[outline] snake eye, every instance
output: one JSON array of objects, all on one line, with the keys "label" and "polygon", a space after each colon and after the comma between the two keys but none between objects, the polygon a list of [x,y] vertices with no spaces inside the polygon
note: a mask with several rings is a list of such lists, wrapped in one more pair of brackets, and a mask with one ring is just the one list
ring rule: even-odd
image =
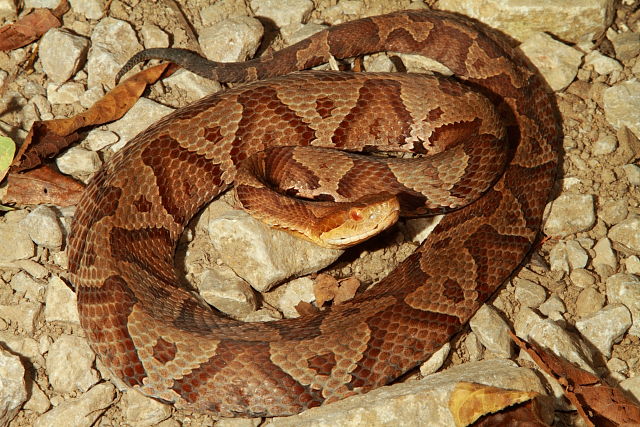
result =
[{"label": "snake eye", "polygon": [[349,216],[352,220],[356,221],[360,221],[364,218],[363,217],[361,209],[357,208],[352,208],[349,212]]}]

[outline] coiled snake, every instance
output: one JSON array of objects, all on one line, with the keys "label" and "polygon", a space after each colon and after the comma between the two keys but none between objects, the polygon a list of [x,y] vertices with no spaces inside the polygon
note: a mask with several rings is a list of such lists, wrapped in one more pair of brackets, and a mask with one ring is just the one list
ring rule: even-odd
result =
[{"label": "coiled snake", "polygon": [[[332,27],[277,53],[244,63],[220,64],[207,71],[209,76],[225,82],[258,81],[211,95],[174,112],[148,128],[112,157],[90,182],[78,206],[69,242],[69,270],[77,291],[81,323],[95,352],[116,376],[147,395],[188,408],[226,415],[273,416],[291,414],[386,384],[424,360],[463,327],[476,310],[517,268],[535,241],[555,176],[561,132],[554,98],[539,75],[505,37],[466,17],[438,11],[407,11],[358,20]],[[424,199],[433,195],[451,210],[423,245],[376,286],[348,302],[311,316],[266,323],[243,323],[220,316],[180,286],[173,265],[173,251],[184,226],[199,208],[233,184],[238,165],[262,149],[283,145],[336,147],[345,150],[396,149],[443,156],[447,161],[426,171],[424,178],[392,166],[384,166],[384,180],[397,188],[401,207],[410,213],[440,212],[443,208]],[[464,84],[415,75],[294,71],[313,67],[333,57],[344,58],[381,51],[423,54],[446,65]],[[347,165],[337,174],[342,178],[335,192],[348,193],[349,185],[374,176]],[[487,124],[496,111],[504,122],[506,141]],[[450,199],[464,199],[475,190],[479,200],[447,204]],[[497,159],[487,155],[497,144],[506,149]],[[445,146],[453,146],[458,158],[440,154]],[[479,96],[466,94],[466,86],[473,87],[491,101]],[[488,182],[489,189],[474,190],[476,182]],[[436,190],[432,183],[443,182],[445,190]]]}]

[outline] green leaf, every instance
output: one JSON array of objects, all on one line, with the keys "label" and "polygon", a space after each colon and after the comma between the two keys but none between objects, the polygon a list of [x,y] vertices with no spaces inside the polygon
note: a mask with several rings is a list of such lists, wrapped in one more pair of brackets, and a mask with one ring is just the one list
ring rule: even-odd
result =
[{"label": "green leaf", "polygon": [[11,138],[0,136],[0,172],[8,169],[12,162],[15,152],[15,143]]}]

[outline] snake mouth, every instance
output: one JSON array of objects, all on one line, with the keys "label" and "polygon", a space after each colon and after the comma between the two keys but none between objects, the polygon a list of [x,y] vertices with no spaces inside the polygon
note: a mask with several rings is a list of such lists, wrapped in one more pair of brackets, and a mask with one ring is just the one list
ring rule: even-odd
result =
[{"label": "snake mouth", "polygon": [[343,236],[335,237],[323,236],[323,240],[326,245],[329,246],[340,249],[350,247],[363,242],[385,230],[397,222],[399,218],[400,210],[399,205],[395,204],[388,209],[381,218],[375,218],[380,213],[373,213],[369,216],[370,226],[360,232],[342,235]]}]

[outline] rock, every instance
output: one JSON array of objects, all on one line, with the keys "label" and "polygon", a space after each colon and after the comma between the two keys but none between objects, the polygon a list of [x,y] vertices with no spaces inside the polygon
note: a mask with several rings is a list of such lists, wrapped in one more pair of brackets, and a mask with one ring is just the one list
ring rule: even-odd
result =
[{"label": "rock", "polygon": [[204,298],[206,302],[212,305],[224,313],[236,319],[241,319],[257,309],[257,305],[256,296],[248,283],[240,278],[229,268],[222,268],[207,270],[201,274],[198,287],[200,295]]},{"label": "rock", "polygon": [[285,289],[278,301],[280,310],[286,318],[296,318],[300,316],[295,306],[302,301],[310,303],[315,300],[315,297],[313,287],[314,281],[306,277],[301,277],[283,285]]},{"label": "rock", "polygon": [[589,372],[594,373],[592,366],[591,356],[587,349],[582,343],[551,319],[543,319],[531,309],[524,307],[517,314],[514,323],[514,328],[517,336],[527,341],[531,340],[542,346],[547,348],[557,355],[568,361],[572,362]]},{"label": "rock", "polygon": [[59,105],[72,104],[79,101],[84,92],[85,92],[84,87],[81,83],[75,82],[68,82],[61,85],[50,83],[47,86],[47,99],[53,104]]},{"label": "rock", "polygon": [[604,90],[603,95],[604,108],[607,121],[617,130],[623,127],[627,128],[638,138],[640,138],[640,82],[633,80],[629,80],[615,85]]},{"label": "rock", "polygon": [[39,347],[37,342],[32,338],[24,336],[14,335],[14,333],[10,331],[0,331],[0,346],[9,350],[12,354],[17,355],[27,360],[34,365],[39,366],[44,366],[44,359],[39,352]]},{"label": "rock", "polygon": [[437,3],[439,9],[456,11],[475,18],[491,26],[501,30],[521,41],[527,40],[539,32],[548,32],[563,40],[574,42],[585,40],[592,40],[592,36],[605,30],[608,26],[607,13],[610,0],[580,0],[569,3],[545,3],[543,8],[537,0],[487,0],[480,2],[462,2],[455,0],[441,0]]},{"label": "rock", "polygon": [[113,53],[110,52],[102,46],[97,45],[91,47],[88,56],[87,64],[88,78],[87,82],[89,89],[96,88],[101,88],[103,84],[106,88],[113,88],[115,85],[115,77],[124,63],[120,62]]},{"label": "rock", "polygon": [[603,238],[598,241],[594,247],[594,250],[596,254],[592,263],[597,272],[601,277],[610,275],[617,267],[617,259],[611,247],[611,241],[607,238]]},{"label": "rock", "polygon": [[216,422],[215,427],[257,427],[262,424],[262,418],[252,418],[248,419],[236,418],[223,418]]},{"label": "rock", "polygon": [[294,237],[285,232],[269,228],[246,213],[239,211],[232,211],[209,221],[208,231],[213,245],[224,263],[233,269],[236,274],[244,279],[255,289],[259,291],[266,291],[276,284],[290,277],[305,275],[325,267],[335,261],[342,251],[322,248],[312,243]]},{"label": "rock", "polygon": [[623,199],[610,199],[608,200],[601,200],[601,210],[598,215],[605,222],[610,225],[616,224],[623,221],[627,217],[628,211],[628,204],[627,200]]},{"label": "rock", "polygon": [[56,0],[25,0],[24,3],[24,8],[28,9],[31,8],[44,8],[53,9],[57,6],[59,2]]},{"label": "rock", "polygon": [[543,287],[529,280],[524,279],[519,281],[516,283],[515,294],[516,298],[524,307],[537,307],[545,301],[546,297],[546,292]]},{"label": "rock", "polygon": [[486,361],[473,362],[457,366],[417,381],[410,381],[392,386],[378,388],[364,395],[353,396],[337,402],[308,410],[301,414],[289,417],[271,418],[266,425],[270,427],[300,427],[311,426],[320,427],[328,426],[335,427],[361,425],[374,426],[406,425],[407,420],[428,420],[429,425],[438,426],[456,425],[448,408],[449,397],[458,382],[464,381],[517,390],[535,391],[542,394],[547,393],[534,371],[524,368],[520,368],[511,360],[495,359]]},{"label": "rock", "polygon": [[571,269],[580,269],[586,267],[589,257],[587,253],[577,240],[571,240],[566,242],[566,248],[567,258]]},{"label": "rock", "polygon": [[28,335],[33,335],[39,322],[42,311],[42,303],[23,301],[17,304],[7,305],[0,305],[0,318],[18,326],[21,329]]},{"label": "rock", "polygon": [[586,231],[592,228],[596,221],[594,209],[594,202],[593,195],[569,194],[563,194],[551,203],[550,211],[546,222],[544,225],[544,232],[548,235],[562,237],[582,231]]},{"label": "rock", "polygon": [[306,22],[314,8],[314,3],[310,0],[291,0],[284,2],[277,0],[250,0],[251,7],[257,17],[263,17],[272,20],[283,33],[291,34],[300,28],[302,23]]},{"label": "rock", "polygon": [[436,372],[441,368],[449,354],[451,347],[451,343],[446,343],[439,349],[429,357],[429,359],[423,363],[420,367],[420,371],[421,375],[426,376]]},{"label": "rock", "polygon": [[551,249],[549,253],[550,267],[551,271],[561,271],[568,272],[570,271],[568,257],[566,249],[566,242],[562,241],[558,241]]},{"label": "rock", "polygon": [[583,53],[576,49],[563,43],[557,41],[545,33],[537,33],[527,38],[520,46],[521,49],[540,71],[554,91],[558,91],[567,87],[575,78],[582,61]]},{"label": "rock", "polygon": [[84,141],[84,145],[92,151],[98,151],[116,143],[120,139],[114,132],[101,130],[99,129],[94,129],[88,133]]},{"label": "rock", "polygon": [[144,24],[141,28],[141,33],[144,43],[145,49],[154,48],[164,48],[169,47],[169,36],[157,26],[150,24]]},{"label": "rock", "polygon": [[[85,108],[89,108],[104,96],[104,91],[102,86],[94,86],[86,90],[80,98],[80,104]],[[89,133],[99,131],[99,129],[95,129]]]},{"label": "rock", "polygon": [[194,101],[210,94],[220,91],[222,88],[220,83],[197,75],[187,70],[181,69],[169,77],[163,80],[164,85],[171,88],[175,88],[186,92],[189,100]]},{"label": "rock", "polygon": [[640,259],[636,256],[634,255],[629,257],[625,260],[625,264],[626,272],[628,273],[637,275],[640,274]]},{"label": "rock", "polygon": [[83,177],[86,179],[91,176],[100,169],[102,163],[97,153],[90,151],[78,146],[73,146],[56,158],[56,165],[62,173],[76,177]]},{"label": "rock", "polygon": [[62,244],[63,238],[62,228],[56,212],[50,207],[42,205],[33,210],[20,224],[28,233],[33,242],[41,246],[54,250],[59,250]]},{"label": "rock", "polygon": [[630,31],[618,33],[614,30],[610,28],[606,33],[608,39],[612,42],[616,55],[617,59],[625,63],[637,57],[640,53],[640,33]]},{"label": "rock", "polygon": [[70,0],[71,7],[74,12],[83,15],[87,18],[92,20],[96,20],[100,19],[104,16],[105,4],[105,0]]},{"label": "rock", "polygon": [[628,164],[621,167],[624,171],[630,184],[636,186],[640,186],[640,167],[634,164]]},{"label": "rock", "polygon": [[513,355],[513,350],[512,341],[509,334],[510,328],[500,314],[491,306],[484,304],[471,319],[469,323],[470,327],[484,347],[496,355],[501,357],[508,358]]},{"label": "rock", "polygon": [[555,293],[542,304],[538,308],[541,313],[555,321],[562,319],[562,314],[567,311],[564,302]]},{"label": "rock", "polygon": [[47,396],[34,381],[31,381],[29,397],[23,408],[33,411],[39,414],[46,412],[51,406],[49,399]]},{"label": "rock", "polygon": [[264,322],[282,319],[282,316],[276,309],[263,308],[253,312],[248,315],[242,320],[245,322]]},{"label": "rock", "polygon": [[12,354],[0,345],[0,425],[5,426],[14,418],[23,404],[27,399],[27,392],[25,382],[25,370],[18,356]]},{"label": "rock", "polygon": [[611,355],[611,350],[614,343],[619,341],[629,328],[632,323],[631,315],[628,309],[622,304],[609,305],[594,313],[576,322],[576,327],[585,338],[592,344],[608,359]]},{"label": "rock", "polygon": [[640,255],[640,216],[632,216],[612,227],[609,231],[608,236],[613,242],[622,247],[622,250],[636,255]]},{"label": "rock", "polygon": [[636,400],[640,400],[640,376],[636,376],[627,379],[619,383],[619,387],[631,394]]},{"label": "rock", "polygon": [[14,0],[0,0],[0,19],[6,19],[14,21],[17,15],[17,11],[16,6]]},{"label": "rock", "polygon": [[241,0],[219,0],[214,3],[204,7],[200,12],[203,27],[212,26],[225,19],[235,16],[247,16],[252,14],[245,1]]},{"label": "rock", "polygon": [[611,377],[617,382],[621,382],[621,381],[625,380],[628,373],[628,366],[626,362],[620,359],[614,357],[607,361],[607,368],[609,369]]},{"label": "rock", "polygon": [[584,269],[576,269],[571,272],[569,277],[573,284],[579,287],[584,288],[594,285],[596,281],[595,277],[588,271]]},{"label": "rock", "polygon": [[0,222],[0,241],[5,242],[12,242],[12,245],[0,245],[0,263],[11,263],[12,261],[29,258],[35,255],[35,248],[34,244],[26,231],[17,226],[17,224],[4,223]]},{"label": "rock", "polygon": [[606,296],[610,304],[621,303],[628,308],[632,316],[633,324],[629,330],[630,334],[640,337],[640,277],[631,274],[619,273],[609,277],[606,281]]},{"label": "rock", "polygon": [[76,391],[80,391],[84,392],[99,381],[98,373],[92,367],[95,359],[95,355],[89,346],[85,339],[70,335],[61,335],[50,347],[46,360],[46,367],[50,383],[54,390],[61,393],[68,393]]},{"label": "rock", "polygon": [[36,280],[29,275],[21,271],[13,276],[10,283],[11,287],[15,292],[17,296],[26,298],[28,300],[34,302],[43,302],[46,289],[46,284],[41,281]]},{"label": "rock", "polygon": [[79,324],[79,315],[77,305],[77,296],[59,277],[54,275],[50,278],[46,293],[46,300],[44,314],[46,322],[54,322],[58,321]]},{"label": "rock", "polygon": [[119,142],[110,147],[112,151],[116,152],[126,145],[129,140],[163,117],[175,110],[145,98],[140,98],[128,112],[119,120],[107,126],[109,131],[116,133],[120,138]]},{"label": "rock", "polygon": [[579,317],[583,317],[588,316],[596,312],[601,309],[604,305],[605,301],[605,296],[598,292],[598,290],[592,287],[587,287],[581,291],[576,300],[576,313]]},{"label": "rock", "polygon": [[594,143],[592,147],[592,153],[597,156],[609,154],[615,151],[617,147],[617,140],[614,135],[608,134],[601,134],[598,138]]},{"label": "rock", "polygon": [[589,53],[585,56],[585,65],[593,67],[594,71],[601,75],[608,75],[615,71],[622,71],[623,69],[622,65],[614,59],[601,54],[600,52],[594,50]]},{"label": "rock", "polygon": [[[294,44],[311,36],[316,33],[325,29],[329,27],[329,26],[321,24],[310,23],[304,25],[299,29],[289,36],[285,40],[288,45]],[[370,67],[366,67],[368,71],[371,71]]]},{"label": "rock", "polygon": [[472,331],[467,334],[464,343],[465,347],[469,356],[471,362],[477,361],[482,359],[484,351],[484,348],[480,342],[476,334]]},{"label": "rock", "polygon": [[153,426],[166,419],[171,415],[171,406],[160,402],[144,395],[137,391],[129,388],[123,395],[120,404],[123,408],[123,412],[128,426],[140,427]]},{"label": "rock", "polygon": [[112,404],[115,393],[115,389],[113,385],[108,383],[103,383],[95,386],[78,398],[66,400],[51,410],[37,418],[34,423],[34,427],[49,427],[67,425],[78,427],[88,427],[92,426],[105,410]]},{"label": "rock", "polygon": [[244,16],[238,16],[219,22],[215,26],[203,28],[200,32],[199,37],[199,43],[208,59],[220,62],[230,62],[243,61],[252,57],[255,53],[260,44],[264,31],[261,23],[257,19]]},{"label": "rock", "polygon": [[89,40],[81,36],[75,35],[63,29],[54,28],[47,31],[40,41],[38,54],[44,71],[47,75],[49,79],[56,83],[61,84],[73,76],[84,65],[89,47]]}]

